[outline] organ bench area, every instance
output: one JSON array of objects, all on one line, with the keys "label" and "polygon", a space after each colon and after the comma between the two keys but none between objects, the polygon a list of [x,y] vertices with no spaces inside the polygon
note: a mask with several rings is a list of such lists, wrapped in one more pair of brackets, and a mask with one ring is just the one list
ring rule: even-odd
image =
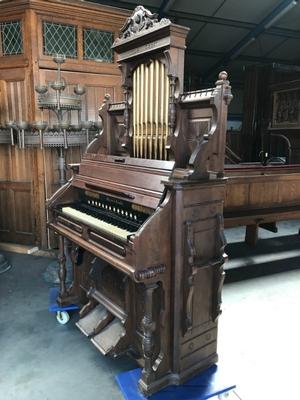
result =
[{"label": "organ bench area", "polygon": [[[114,103],[106,96],[99,112],[103,123],[103,131],[89,146],[80,164],[72,166],[73,178],[53,195],[48,204],[50,215],[48,224],[59,236],[59,266],[60,290],[58,302],[63,305],[76,302],[82,305],[77,326],[92,342],[101,353],[115,357],[125,353],[134,357],[143,369],[138,388],[147,396],[170,384],[178,384],[205,369],[217,361],[217,319],[220,313],[225,241],[223,231],[223,201],[226,180],[223,173],[227,108],[232,96],[226,72],[220,73],[216,86],[210,89],[183,93],[183,73],[185,41],[189,29],[173,24],[167,19],[157,20],[156,16],[139,5],[122,28],[120,36],[113,45],[122,73],[124,96],[124,102]],[[73,267],[73,284],[66,288],[65,249],[69,249]]]}]

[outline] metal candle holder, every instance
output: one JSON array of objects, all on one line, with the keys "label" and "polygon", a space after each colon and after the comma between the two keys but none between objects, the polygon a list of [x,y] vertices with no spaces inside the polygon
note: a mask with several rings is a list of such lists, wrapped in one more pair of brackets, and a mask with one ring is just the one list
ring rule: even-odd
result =
[{"label": "metal candle holder", "polygon": [[[63,94],[67,84],[61,73],[61,66],[65,61],[65,56],[56,54],[53,59],[57,66],[57,72],[56,79],[47,85],[39,85],[34,88],[39,95],[38,98],[38,106],[42,111],[46,109],[54,112],[57,118],[57,126],[59,133],[62,133],[63,137],[63,147],[59,147],[59,165],[60,185],[62,185],[66,182],[65,165],[65,152],[68,148],[68,144],[67,131],[70,127],[70,112],[76,110],[78,113],[78,126],[81,126],[81,112],[82,104],[81,97],[85,92],[84,86],[78,84],[73,88],[74,94]],[[43,135],[48,126],[45,121],[36,121],[35,125],[39,132],[40,140],[40,147],[43,148]]]},{"label": "metal candle holder", "polygon": [[[89,144],[90,131],[94,131],[95,134],[102,129],[101,124],[97,121],[81,121],[82,97],[85,93],[85,87],[81,84],[75,84],[73,88],[73,93],[64,93],[67,86],[66,80],[62,76],[61,67],[65,60],[65,56],[57,54],[52,58],[57,67],[57,71],[55,80],[46,84],[40,84],[35,87],[35,90],[38,94],[38,106],[42,113],[42,118],[31,123],[24,121],[18,121],[10,120],[6,122],[4,127],[0,127],[0,143],[10,144],[15,147],[16,143],[21,150],[28,146],[39,146],[42,150],[45,146],[50,147],[55,147],[59,149],[59,157],[58,164],[61,186],[66,182],[65,165],[65,151],[71,146],[82,146]],[[51,111],[56,115],[57,123],[50,125],[43,117],[43,110]],[[71,111],[77,112],[77,123],[71,123]]]}]

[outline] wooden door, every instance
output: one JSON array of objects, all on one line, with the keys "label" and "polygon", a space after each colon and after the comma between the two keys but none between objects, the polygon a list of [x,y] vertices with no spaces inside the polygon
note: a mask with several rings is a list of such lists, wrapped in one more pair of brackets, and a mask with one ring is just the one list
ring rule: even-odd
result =
[{"label": "wooden door", "polygon": [[1,145],[0,148],[0,241],[7,242],[12,242],[29,245],[35,244],[34,209],[32,166],[32,149],[19,150],[14,147],[6,145]]},{"label": "wooden door", "polygon": [[[19,149],[15,146],[5,145],[0,145],[0,241],[7,242],[12,242],[29,245],[35,244],[36,239],[35,234],[35,230],[33,176],[33,149]],[[28,88],[26,83],[25,72],[21,67],[20,70],[13,74],[10,70],[3,70],[1,75],[7,75],[9,79],[0,81],[0,124],[5,126],[5,122],[9,120],[17,121],[29,119]]]}]

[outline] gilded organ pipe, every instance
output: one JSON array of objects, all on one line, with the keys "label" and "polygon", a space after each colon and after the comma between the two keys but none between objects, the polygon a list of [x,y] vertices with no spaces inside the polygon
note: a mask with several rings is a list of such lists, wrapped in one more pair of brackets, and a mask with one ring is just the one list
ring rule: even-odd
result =
[{"label": "gilded organ pipe", "polygon": [[150,109],[149,115],[150,135],[150,146],[149,158],[152,159],[153,155],[153,118],[154,114],[153,110],[154,110],[153,104],[154,98],[154,66],[153,62],[151,62],[150,67],[150,80],[149,84],[150,96],[150,104],[149,111]]},{"label": "gilded organ pipe", "polygon": [[166,142],[167,144],[169,109],[169,78],[167,75],[165,65],[157,60],[149,62],[150,64],[142,64],[137,67],[133,73],[133,157],[142,158],[167,160]]},{"label": "gilded organ pipe", "polygon": [[140,150],[140,157],[142,158],[146,158],[143,154],[143,142],[145,134],[144,123],[144,99],[145,101],[144,92],[145,88],[144,71],[144,64],[141,64],[140,67],[141,71],[140,88],[140,115],[141,119],[140,120],[140,144],[139,142]]},{"label": "gilded organ pipe", "polygon": [[145,72],[145,120],[144,129],[145,134],[144,143],[144,149],[145,157],[148,158],[148,137],[149,133],[148,128],[148,123],[149,119],[148,117],[149,99],[148,100],[149,92],[149,69],[146,65]]},{"label": "gilded organ pipe", "polygon": [[[133,102],[133,130],[134,128],[133,135],[133,154],[135,158],[137,156],[136,151],[136,146],[137,134],[136,130],[137,112],[137,101],[135,100]],[[135,73],[133,75],[133,99],[135,99],[137,98],[137,75],[136,70]]]},{"label": "gilded organ pipe", "polygon": [[156,59],[155,62],[155,96],[154,100],[155,110],[155,115],[154,119],[155,129],[154,148],[154,159],[158,159],[157,149],[158,145],[158,140],[159,130],[158,128],[159,118],[158,114],[159,106],[159,63]]}]

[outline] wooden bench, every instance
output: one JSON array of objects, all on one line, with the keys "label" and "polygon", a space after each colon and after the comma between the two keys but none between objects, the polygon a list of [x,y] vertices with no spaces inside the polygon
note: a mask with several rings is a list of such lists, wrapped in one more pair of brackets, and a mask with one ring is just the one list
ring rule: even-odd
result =
[{"label": "wooden bench", "polygon": [[255,245],[258,238],[258,227],[270,230],[277,233],[276,222],[281,220],[300,219],[300,165],[289,165],[263,166],[259,164],[239,165],[227,166],[226,171],[226,175],[228,179],[226,190],[226,195],[224,209],[225,227],[246,226],[246,230],[245,241],[250,245]]}]

